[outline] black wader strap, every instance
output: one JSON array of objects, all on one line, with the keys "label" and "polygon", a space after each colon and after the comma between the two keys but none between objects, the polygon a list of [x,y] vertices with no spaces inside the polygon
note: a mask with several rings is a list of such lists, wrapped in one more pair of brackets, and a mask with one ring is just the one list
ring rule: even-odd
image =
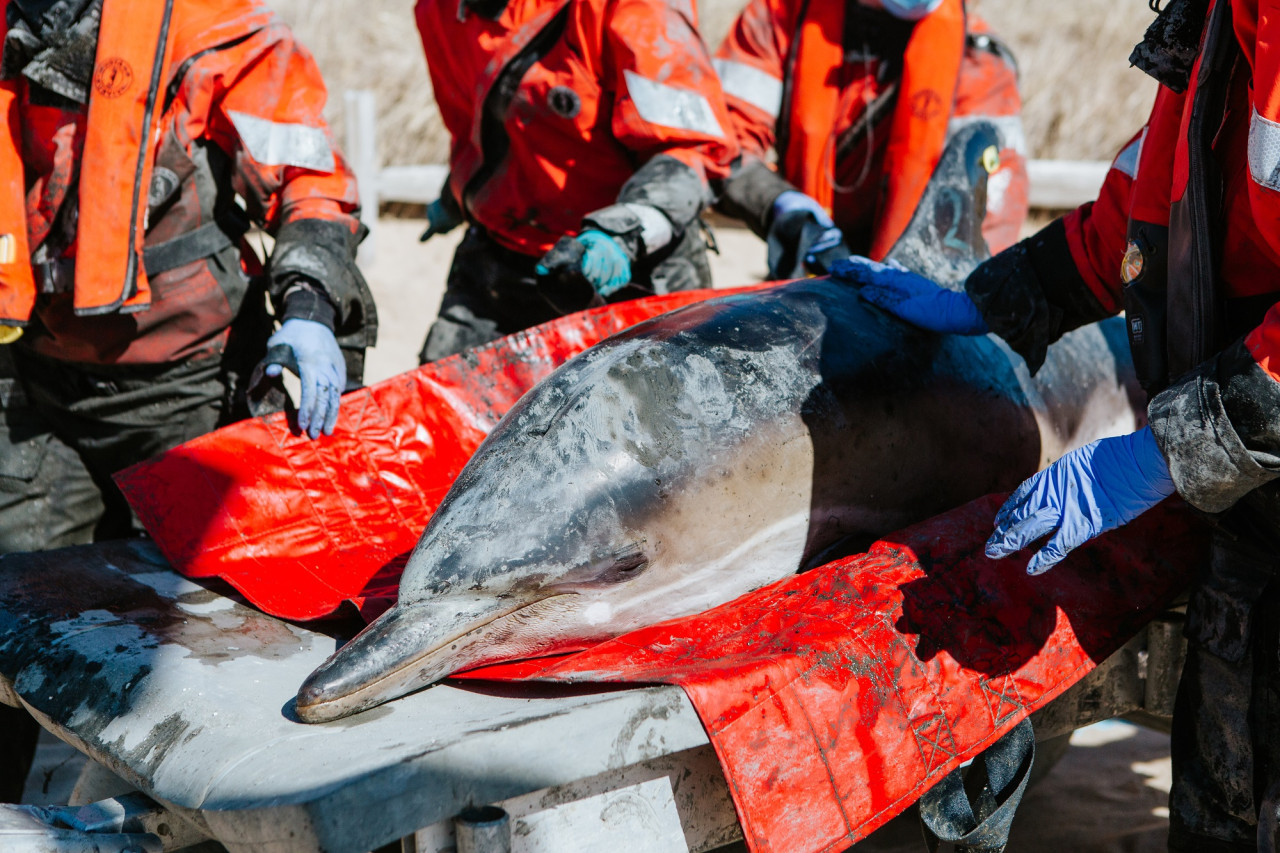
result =
[{"label": "black wader strap", "polygon": [[977,757],[969,768],[970,774],[985,772],[982,789],[975,804],[970,801],[960,768],[951,772],[918,801],[926,844],[930,853],[936,853],[941,842],[955,843],[957,853],[1002,853],[1008,841],[1013,816],[1027,787],[1035,751],[1034,737],[1030,720],[1026,718]]},{"label": "black wader strap", "polygon": [[236,241],[223,230],[216,221],[212,221],[190,232],[144,249],[144,267],[149,278],[214,255],[233,245]]}]

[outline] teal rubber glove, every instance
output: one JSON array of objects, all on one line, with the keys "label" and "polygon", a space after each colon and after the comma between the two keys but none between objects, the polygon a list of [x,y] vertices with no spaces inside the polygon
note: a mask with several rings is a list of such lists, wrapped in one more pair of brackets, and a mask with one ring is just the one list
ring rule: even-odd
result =
[{"label": "teal rubber glove", "polygon": [[864,257],[854,256],[834,264],[831,271],[832,278],[860,285],[859,297],[920,328],[943,334],[980,335],[988,333],[989,329],[980,311],[967,294],[949,290],[893,261],[879,263]]},{"label": "teal rubber glove", "polygon": [[1128,523],[1176,492],[1168,467],[1149,426],[1131,434],[1099,440],[1070,452],[1022,484],[1001,507],[995,519],[995,531],[986,545],[986,555],[1000,559],[1024,548],[1040,538],[1051,533],[1055,534],[1030,560],[1025,571],[1035,576],[1055,566],[1073,549],[1103,533]]},{"label": "teal rubber glove", "polygon": [[581,253],[565,251],[559,244],[548,253],[536,267],[536,272],[544,277],[554,270],[560,270],[576,272],[584,277],[601,297],[608,297],[625,287],[631,280],[631,260],[627,253],[616,240],[599,230],[589,229],[570,239],[582,247]]},{"label": "teal rubber glove", "polygon": [[[322,431],[326,436],[333,433],[340,406],[340,398],[346,384],[346,364],[333,332],[324,323],[295,318],[286,320],[268,340],[268,348],[279,345],[288,345],[295,355],[301,387],[301,398],[298,409],[298,428],[315,440]],[[284,369],[282,364],[273,363],[265,365],[265,375],[278,378]]]},{"label": "teal rubber glove", "polygon": [[449,233],[464,221],[454,205],[444,201],[442,197],[428,204],[426,210],[428,226],[419,237],[419,242],[425,242],[435,236]]}]

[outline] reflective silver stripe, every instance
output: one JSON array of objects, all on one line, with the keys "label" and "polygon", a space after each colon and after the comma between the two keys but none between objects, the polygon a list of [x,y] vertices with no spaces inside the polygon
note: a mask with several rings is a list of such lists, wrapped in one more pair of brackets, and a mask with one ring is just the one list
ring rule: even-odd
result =
[{"label": "reflective silver stripe", "polygon": [[720,78],[725,94],[746,102],[775,118],[780,114],[783,95],[783,81],[756,67],[746,64],[718,58],[713,60],[713,65]]},{"label": "reflective silver stripe", "polygon": [[1144,128],[1141,134],[1124,148],[1117,156],[1113,162],[1111,168],[1125,174],[1131,179],[1135,178],[1140,164],[1142,148],[1148,128]]},{"label": "reflective silver stripe", "polygon": [[671,222],[661,211],[649,205],[637,203],[627,203],[623,205],[635,214],[641,223],[641,239],[648,253],[653,253],[661,250],[671,243],[674,238],[674,230]]},{"label": "reflective silver stripe", "polygon": [[1255,108],[1252,114],[1247,145],[1249,166],[1251,177],[1257,184],[1272,190],[1280,190],[1280,124],[1272,121],[1260,115]]},{"label": "reflective silver stripe", "polygon": [[696,91],[678,88],[649,80],[629,70],[625,70],[624,75],[628,92],[641,118],[652,124],[723,138],[724,133],[707,99]]},{"label": "reflective silver stripe", "polygon": [[229,115],[242,142],[252,157],[260,164],[270,166],[289,165],[332,174],[335,168],[335,159],[326,135],[322,129],[295,123],[279,123],[244,113],[229,111]]},{"label": "reflective silver stripe", "polygon": [[1003,149],[1010,149],[1023,156],[1028,156],[1027,142],[1020,116],[965,115],[952,117],[948,124],[948,137],[953,136],[968,125],[979,122],[988,123],[995,126]]}]

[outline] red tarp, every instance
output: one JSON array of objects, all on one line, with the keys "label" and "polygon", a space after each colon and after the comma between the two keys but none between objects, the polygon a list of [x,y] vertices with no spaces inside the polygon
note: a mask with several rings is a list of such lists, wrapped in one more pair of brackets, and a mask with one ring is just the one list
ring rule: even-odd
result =
[{"label": "red tarp", "polygon": [[618,331],[684,305],[752,288],[725,291],[698,290],[645,298],[567,316],[463,354],[438,361],[344,396],[334,435],[314,440],[293,434],[282,414],[230,425],[119,473],[114,478],[135,512],[173,567],[189,577],[222,577],[265,612],[287,619],[310,620],[334,613],[344,601],[352,601],[369,620],[394,603],[400,571],[430,516],[481,441],[523,393],[571,357]]},{"label": "red tarp", "polygon": [[[487,668],[467,677],[681,684],[693,701],[721,759],[750,846],[756,851],[832,851],[842,849],[891,818],[948,772],[1078,680],[1134,633],[1185,583],[1206,552],[1205,538],[1179,503],[1168,503],[1129,526],[1083,548],[1046,576],[1025,577],[1025,555],[996,563],[981,556],[998,498],[986,498],[886,538],[868,552],[783,581],[698,616],[648,628],[569,657]],[[291,434],[281,415],[232,425],[117,475],[121,488],[174,567],[191,576],[225,578],[268,613],[295,619],[317,618],[352,600],[369,616],[390,605],[405,556],[467,458],[520,395],[564,360],[618,330],[667,310],[717,294],[705,291],[642,300],[575,315],[345,396],[336,435],[314,442]]]},{"label": "red tarp", "polygon": [[494,666],[467,673],[463,678],[679,684],[696,706],[724,769],[748,845],[756,853],[840,852],[895,816],[948,773],[1075,683],[1137,632],[1186,584],[1207,555],[1207,536],[1182,503],[1170,500],[1132,524],[1081,547],[1046,576],[1025,576],[1027,552],[999,562],[986,559],[982,549],[1001,499],[992,495],[878,541],[870,551],[782,581],[697,616],[645,628],[566,658]]}]

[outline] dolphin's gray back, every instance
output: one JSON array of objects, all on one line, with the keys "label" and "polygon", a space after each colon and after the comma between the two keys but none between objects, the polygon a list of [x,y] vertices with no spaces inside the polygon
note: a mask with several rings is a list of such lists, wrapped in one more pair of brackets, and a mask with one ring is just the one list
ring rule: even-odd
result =
[{"label": "dolphin's gray back", "polygon": [[[1081,330],[1053,347],[1038,379],[1032,381],[1020,359],[994,339],[931,335],[917,330],[858,300],[855,289],[839,282],[815,279],[699,303],[636,326],[572,360],[520,400],[471,459],[425,533],[404,580],[407,587],[439,591],[441,581],[483,586],[490,578],[534,563],[566,566],[604,559],[599,531],[644,530],[683,493],[742,465],[768,466],[770,453],[802,440],[812,446],[812,462],[804,492],[811,504],[811,522],[802,560],[842,536],[875,536],[984,494],[1009,489],[1068,447],[1097,436],[1080,429],[1099,387],[1112,389],[1109,417],[1133,423],[1121,388],[1124,365],[1097,330]],[[463,562],[454,576],[441,554],[452,549]],[[768,505],[775,495],[742,496]],[[476,550],[494,549],[482,560]]]}]

